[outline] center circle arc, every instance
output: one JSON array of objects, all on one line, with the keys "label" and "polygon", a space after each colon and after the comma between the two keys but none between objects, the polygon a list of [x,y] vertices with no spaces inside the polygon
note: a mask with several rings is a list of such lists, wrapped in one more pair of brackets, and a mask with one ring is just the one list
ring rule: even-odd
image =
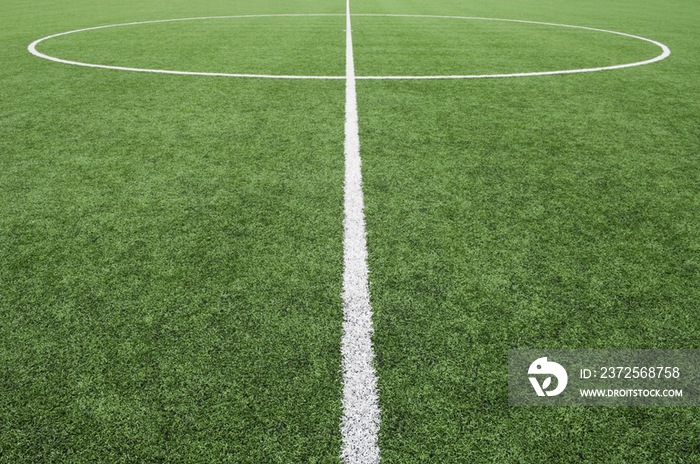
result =
[{"label": "center circle arc", "polygon": [[[508,19],[453,16],[426,15],[380,14],[350,14],[354,16],[393,17],[454,19],[496,21],[520,23],[579,29],[618,35],[649,42],[661,48],[662,53],[655,57],[647,60],[610,66],[552,71],[517,73],[462,75],[432,75],[410,76],[356,76],[355,79],[378,80],[395,79],[399,80],[416,79],[455,79],[538,76],[592,72],[625,68],[650,64],[664,59],[670,55],[670,50],[666,45],[654,40],[626,33],[588,27],[553,23]],[[104,65],[66,60],[44,54],[36,50],[36,46],[43,41],[53,38],[70,34],[114,27],[119,27],[168,22],[219,19],[279,17],[322,16],[346,16],[343,14],[272,14],[268,15],[247,15],[204,17],[158,20],[126,23],[86,28],[46,36],[31,43],[28,47],[28,51],[38,57],[61,63],[80,66],[126,71],[184,75],[286,79],[346,79],[346,76],[315,76],[293,75],[243,74],[165,70]]]}]

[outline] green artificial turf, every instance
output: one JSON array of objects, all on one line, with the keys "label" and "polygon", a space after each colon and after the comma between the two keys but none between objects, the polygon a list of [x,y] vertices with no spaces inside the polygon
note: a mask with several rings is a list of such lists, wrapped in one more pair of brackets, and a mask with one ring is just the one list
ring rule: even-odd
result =
[{"label": "green artificial turf", "polygon": [[609,66],[646,60],[661,54],[662,50],[654,44],[624,36],[581,29],[504,21],[452,18],[362,16],[353,18],[356,75],[385,76],[475,75],[554,71]]},{"label": "green artificial turf", "polygon": [[36,47],[40,52],[63,59],[97,64],[137,68],[220,73],[343,76],[345,46],[344,15],[336,16],[227,17],[212,19],[199,19],[120,26],[79,32],[50,39]]},{"label": "green artificial turf", "polygon": [[[378,13],[398,9],[407,14],[441,14],[526,19],[596,27],[646,36],[667,44],[674,53],[665,61],[643,67],[589,74],[512,79],[441,81],[359,81],[358,90],[372,294],[375,313],[375,344],[383,423],[379,438],[383,462],[660,463],[700,461],[698,408],[563,408],[509,407],[507,403],[507,349],[520,348],[698,348],[700,288],[698,219],[700,211],[699,123],[700,93],[693,82],[699,59],[691,52],[700,39],[686,16],[700,17],[700,9],[683,10],[679,1],[663,11],[653,11],[654,3],[615,2],[616,14],[599,19],[610,3],[532,2],[494,5],[448,2],[438,4],[356,2],[356,11],[365,7]],[[433,63],[405,60],[400,53],[396,61],[366,61],[372,72],[389,74],[409,63],[413,75],[431,74]],[[416,28],[404,34],[414,43],[434,39]],[[524,70],[549,70],[543,57],[537,68],[528,62]],[[526,52],[513,54],[514,63],[533,58]],[[649,48],[642,42],[637,56],[646,59]],[[357,51],[363,50],[363,34],[356,34]],[[571,51],[572,66],[583,50]],[[439,44],[448,56],[450,40]]]},{"label": "green artificial turf", "polygon": [[[79,27],[124,22],[124,5],[89,14],[75,4],[58,17],[49,9],[34,11],[32,21],[3,27],[2,116],[0,123],[0,282],[0,462],[337,462],[340,448],[341,384],[339,347],[341,334],[342,212],[344,81],[304,81],[201,78],[96,70],[49,62],[30,55],[25,47],[38,37]],[[163,3],[156,12],[132,5],[128,20],[231,13],[231,4],[215,3],[188,7]],[[263,3],[256,8],[236,6],[236,12],[259,13],[274,8]],[[112,51],[128,52],[129,41],[112,43]],[[344,56],[322,60],[342,70]]]},{"label": "green artificial turf", "polygon": [[[336,1],[66,2],[46,1],[0,4],[0,195],[0,462],[106,463],[177,462],[339,462],[342,385],[340,342],[342,329],[344,80],[278,80],[149,74],[70,66],[33,57],[26,48],[35,39],[70,30],[139,21],[213,16],[318,13],[336,16],[213,19],[106,28],[42,41],[37,50],[65,59],[118,66],[211,72],[343,76],[345,67],[345,3]],[[382,418],[379,440],[382,462],[617,463],[700,463],[698,408],[556,408],[507,406],[507,351],[519,348],[699,348],[700,264],[700,90],[697,85],[700,8],[693,1],[481,1],[352,0],[353,13],[466,16],[562,23],[630,33],[662,42],[673,52],[666,60],[641,67],[575,75],[471,80],[357,81],[376,362]],[[612,65],[650,59],[661,52],[654,44],[616,35],[538,25],[454,19],[353,16],[356,75],[419,75],[529,72]]]}]

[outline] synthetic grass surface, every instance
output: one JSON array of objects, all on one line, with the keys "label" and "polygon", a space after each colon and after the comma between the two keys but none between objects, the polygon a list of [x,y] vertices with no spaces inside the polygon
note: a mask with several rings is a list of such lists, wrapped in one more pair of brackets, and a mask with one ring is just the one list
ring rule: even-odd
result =
[{"label": "synthetic grass surface", "polygon": [[315,75],[344,76],[344,16],[298,16],[200,19],[121,26],[85,31],[48,39],[38,47],[40,52],[63,59],[97,64],[137,68],[174,70],[181,71],[250,74]]},{"label": "synthetic grass surface", "polygon": [[[372,293],[375,315],[375,347],[383,418],[380,440],[383,462],[605,462],[616,463],[699,462],[697,408],[520,408],[507,406],[507,349],[522,348],[698,348],[699,260],[698,219],[699,215],[698,120],[700,96],[693,82],[699,60],[690,52],[699,41],[687,18],[700,12],[681,8],[682,1],[651,13],[654,3],[501,3],[498,7],[452,2],[430,5],[400,2],[402,13],[503,17],[590,26],[643,35],[666,43],[674,53],[668,60],[640,68],[580,75],[496,80],[358,82],[358,92]],[[355,8],[381,13],[399,8],[399,3],[355,3]],[[411,64],[415,74],[429,74],[432,68],[416,60]],[[617,13],[600,21],[600,11]]]},{"label": "synthetic grass surface", "polygon": [[[338,462],[340,456],[342,223],[344,82],[258,80],[155,75],[73,67],[42,60],[27,53],[27,44],[46,35],[92,26],[174,18],[255,14],[344,13],[343,2],[157,2],[120,4],[46,1],[0,5],[3,43],[0,94],[0,283],[0,462]],[[698,348],[700,173],[698,7],[694,2],[445,2],[356,0],[350,6],[354,13],[476,16],[562,23],[620,31],[657,40],[671,47],[672,57],[649,66],[582,75],[469,81],[357,82],[358,102],[382,424],[379,438],[383,462],[699,462],[697,408],[515,408],[507,406],[507,350],[515,348]],[[339,17],[255,19],[189,22],[107,29],[51,39],[37,48],[64,58],[120,65],[198,71],[343,75],[345,19]],[[608,34],[525,25],[354,16],[353,31],[357,75],[537,71],[645,60],[660,53],[654,45]]]},{"label": "synthetic grass surface", "polygon": [[357,75],[383,76],[470,75],[554,71],[609,66],[646,60],[661,54],[662,50],[654,44],[624,36],[581,29],[505,21],[453,18],[357,16],[353,20]]},{"label": "synthetic grass surface", "polygon": [[[338,462],[341,385],[339,349],[342,317],[340,302],[342,263],[343,83],[242,80],[123,73],[62,65],[33,57],[25,49],[32,38],[81,26],[124,21],[122,8],[107,8],[99,15],[80,14],[79,5],[57,18],[49,8],[35,12],[32,22],[4,27],[2,85],[0,235],[0,462]],[[158,16],[230,13],[231,4],[199,5],[195,11],[161,4]],[[133,7],[129,19],[150,19],[156,14]]]}]

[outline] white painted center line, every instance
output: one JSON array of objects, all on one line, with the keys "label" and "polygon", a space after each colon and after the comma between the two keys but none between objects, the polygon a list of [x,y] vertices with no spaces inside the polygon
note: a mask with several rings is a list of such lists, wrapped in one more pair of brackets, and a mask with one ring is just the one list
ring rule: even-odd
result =
[{"label": "white painted center line", "polygon": [[344,414],[341,425],[343,444],[341,456],[345,464],[360,464],[378,463],[380,458],[377,441],[380,422],[376,375],[374,367],[374,355],[371,338],[373,333],[371,308],[369,296],[367,255],[362,184],[358,121],[349,0],[347,0],[346,23],[346,115],[345,126],[344,249],[343,302],[344,318],[341,351],[343,359],[343,406]]}]

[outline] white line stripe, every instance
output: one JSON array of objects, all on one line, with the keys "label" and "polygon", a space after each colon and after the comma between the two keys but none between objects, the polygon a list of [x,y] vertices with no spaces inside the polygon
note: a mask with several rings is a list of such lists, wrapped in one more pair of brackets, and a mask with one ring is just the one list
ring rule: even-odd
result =
[{"label": "white line stripe", "polygon": [[341,425],[343,444],[341,459],[347,464],[363,464],[378,463],[380,459],[377,441],[380,422],[380,412],[378,404],[377,380],[373,363],[374,355],[372,344],[372,313],[369,296],[367,257],[362,185],[359,134],[349,0],[347,0],[346,43],[346,110],[345,133],[345,199],[343,300],[344,316],[342,346],[344,387],[343,392],[343,403],[344,415]]}]

